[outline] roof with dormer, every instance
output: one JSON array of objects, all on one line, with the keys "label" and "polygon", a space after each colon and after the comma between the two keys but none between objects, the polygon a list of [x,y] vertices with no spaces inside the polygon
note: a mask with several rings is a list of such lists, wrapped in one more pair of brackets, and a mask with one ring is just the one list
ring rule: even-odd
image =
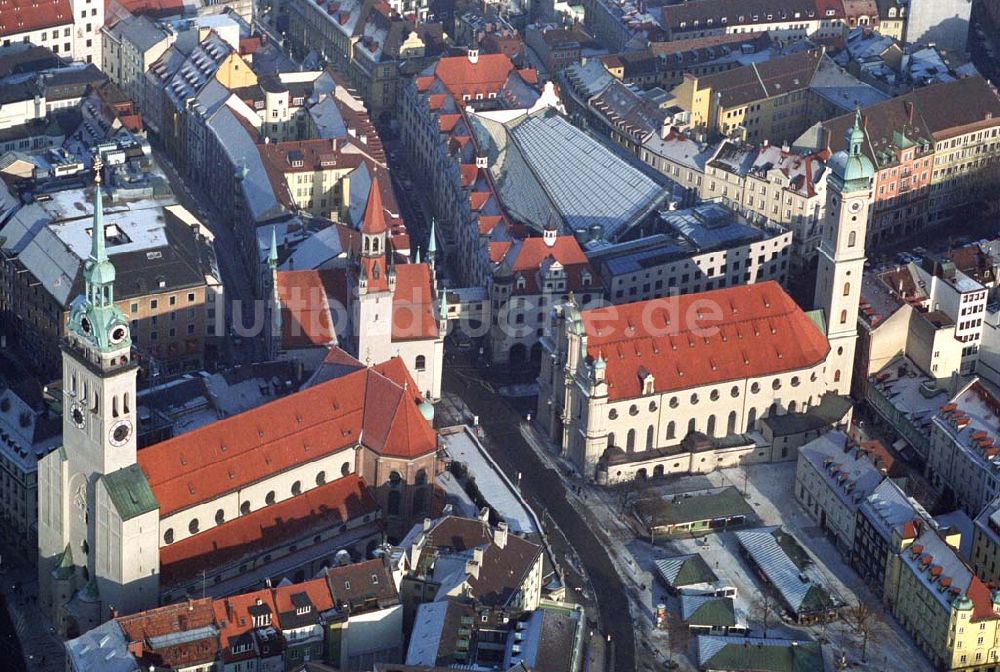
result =
[{"label": "roof with dormer", "polygon": [[[607,363],[608,398],[617,400],[639,397],[643,391],[640,370],[653,376],[655,393],[693,388],[716,383],[760,377],[809,368],[822,363],[829,353],[829,345],[824,334],[778,283],[770,281],[761,283],[680,296],[671,301],[653,300],[581,311],[586,335],[588,354],[593,360],[602,355]],[[684,316],[690,316],[690,322],[683,323]]]},{"label": "roof with dormer", "polygon": [[73,23],[73,15],[70,0],[39,0],[23,1],[18,0],[0,5],[0,36],[8,36],[31,32],[51,27]]},{"label": "roof with dormer", "polygon": [[[494,262],[499,265],[501,273],[508,273],[514,275],[515,283],[511,290],[512,294],[536,294],[541,292],[544,285],[544,276],[557,263],[566,274],[566,283],[564,292],[577,291],[599,285],[599,281],[582,249],[574,236],[565,235],[548,240],[542,237],[532,237],[516,240],[511,243],[491,243],[491,254],[495,252]],[[584,285],[584,278],[588,273],[590,277],[589,284]],[[518,283],[517,278],[523,279],[523,287]]]}]

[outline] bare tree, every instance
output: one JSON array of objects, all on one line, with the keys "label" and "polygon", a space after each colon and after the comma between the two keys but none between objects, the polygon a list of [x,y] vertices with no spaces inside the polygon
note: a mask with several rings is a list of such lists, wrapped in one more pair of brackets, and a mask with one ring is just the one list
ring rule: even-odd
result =
[{"label": "bare tree", "polygon": [[669,648],[670,662],[671,664],[678,655],[686,654],[693,638],[690,630],[688,626],[682,619],[679,611],[674,611],[668,610],[666,620],[669,637]]},{"label": "bare tree", "polygon": [[851,628],[861,648],[862,662],[866,662],[867,648],[870,643],[878,643],[885,634],[885,627],[878,614],[879,613],[868,604],[859,600],[855,604],[849,605],[843,612],[843,618]]},{"label": "bare tree", "polygon": [[621,515],[627,515],[632,507],[640,498],[640,491],[638,481],[634,479],[622,481],[617,487],[617,493]]},{"label": "bare tree", "polygon": [[768,635],[769,624],[780,616],[781,611],[781,607],[772,594],[765,587],[751,603],[750,612],[751,619],[762,623],[763,635],[766,639]]}]

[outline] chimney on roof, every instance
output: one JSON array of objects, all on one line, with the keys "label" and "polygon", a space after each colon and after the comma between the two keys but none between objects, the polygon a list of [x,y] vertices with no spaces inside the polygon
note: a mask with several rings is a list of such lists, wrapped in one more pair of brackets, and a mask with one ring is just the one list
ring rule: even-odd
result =
[{"label": "chimney on roof", "polygon": [[483,562],[483,550],[480,546],[473,549],[473,554],[470,560],[466,564],[466,573],[477,579],[479,578],[479,572]]},{"label": "chimney on roof", "polygon": [[479,512],[478,516],[481,521],[485,523],[488,523],[490,515],[490,511],[489,507],[482,507]]},{"label": "chimney on roof", "polygon": [[543,238],[544,244],[548,247],[552,247],[555,245],[558,235],[554,226],[548,225],[543,232]]},{"label": "chimney on roof", "polygon": [[467,51],[467,55],[468,59],[471,64],[475,64],[478,62],[479,54],[478,40],[476,40],[473,45],[469,47]]},{"label": "chimney on roof", "polygon": [[493,536],[495,545],[502,549],[506,546],[508,534],[508,524],[502,521],[498,523]]},{"label": "chimney on roof", "polygon": [[424,518],[423,520],[422,529],[424,532],[428,532],[431,528],[432,524],[432,520],[429,518]]},{"label": "chimney on roof", "polygon": [[904,102],[904,107],[906,112],[908,125],[913,125],[914,110],[914,106],[913,102],[908,100]]}]

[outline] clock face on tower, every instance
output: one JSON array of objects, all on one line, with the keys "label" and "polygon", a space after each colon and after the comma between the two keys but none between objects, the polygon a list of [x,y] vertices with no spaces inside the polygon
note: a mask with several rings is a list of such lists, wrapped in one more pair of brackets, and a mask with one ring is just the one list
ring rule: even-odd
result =
[{"label": "clock face on tower", "polygon": [[124,341],[128,334],[126,326],[122,324],[116,324],[111,329],[109,333],[109,339],[111,343],[118,344]]},{"label": "clock face on tower", "polygon": [[855,214],[861,211],[863,205],[860,201],[856,200],[851,202],[848,207],[850,212]]},{"label": "clock face on tower", "polygon": [[84,410],[79,404],[74,404],[70,410],[70,419],[75,426],[81,429],[85,428],[86,420]]},{"label": "clock face on tower", "polygon": [[128,440],[132,432],[132,424],[127,420],[122,420],[113,425],[109,434],[109,441],[116,447],[124,445]]}]

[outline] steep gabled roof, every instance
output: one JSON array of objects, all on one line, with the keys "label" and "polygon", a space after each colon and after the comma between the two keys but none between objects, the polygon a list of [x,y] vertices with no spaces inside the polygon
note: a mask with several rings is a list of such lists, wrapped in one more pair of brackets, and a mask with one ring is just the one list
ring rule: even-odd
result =
[{"label": "steep gabled roof", "polygon": [[383,207],[380,189],[373,181],[372,187],[369,191],[362,227],[362,232],[368,234],[384,234],[388,229],[385,219],[385,212]]},{"label": "steep gabled roof", "polygon": [[273,474],[361,443],[377,453],[410,459],[435,451],[437,446],[436,432],[422,416],[412,394],[377,370],[366,368],[303,390],[259,407],[144,449],[138,453],[138,461],[159,504],[161,516],[208,501]]}]

